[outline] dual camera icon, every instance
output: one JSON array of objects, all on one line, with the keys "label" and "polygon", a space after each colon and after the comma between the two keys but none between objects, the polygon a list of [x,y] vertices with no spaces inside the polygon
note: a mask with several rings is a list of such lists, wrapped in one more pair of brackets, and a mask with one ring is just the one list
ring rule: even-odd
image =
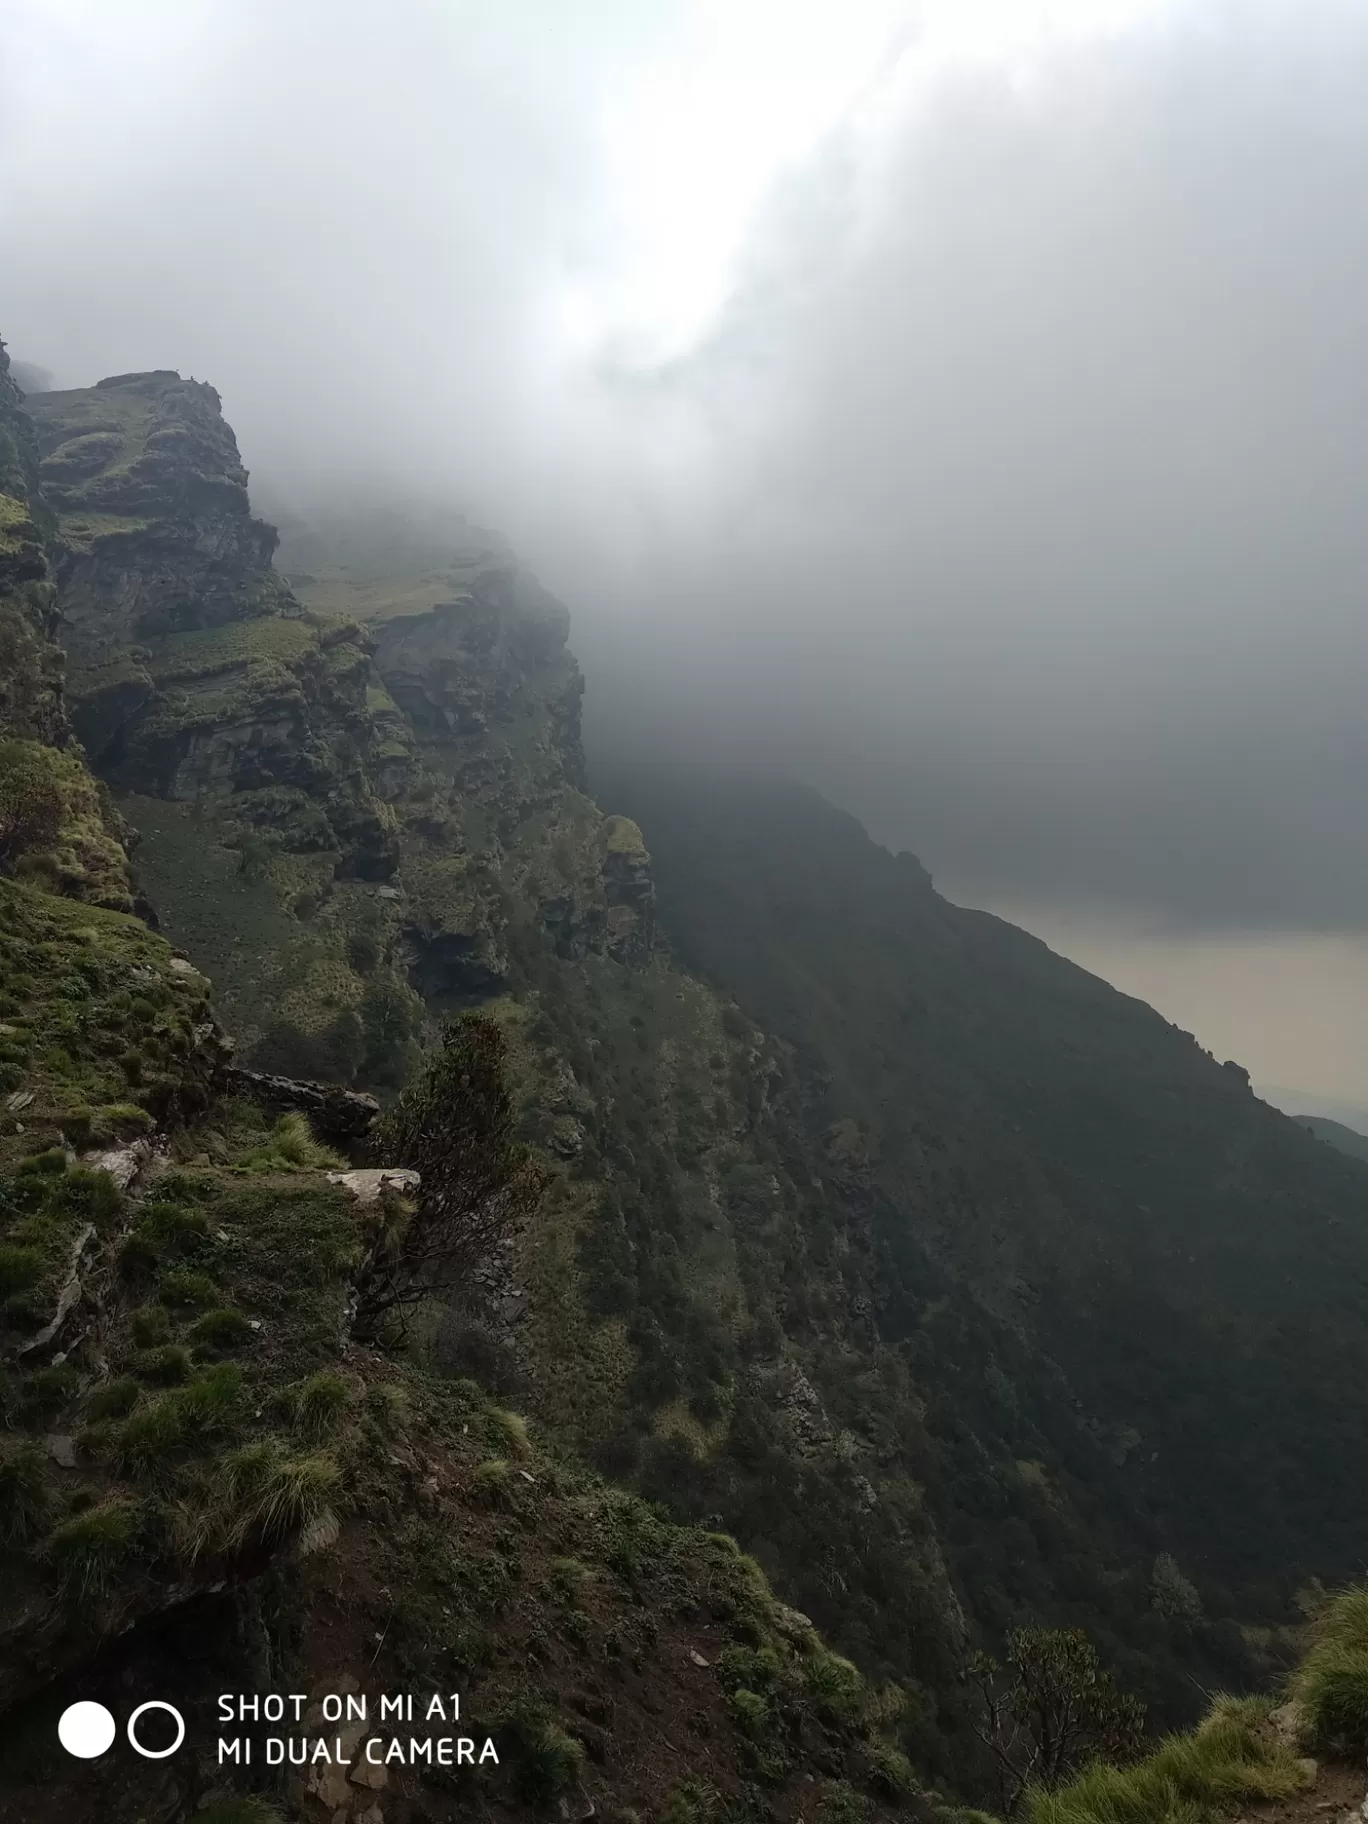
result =
[{"label": "dual camera icon", "polygon": [[[129,1717],[126,1726],[126,1736],[133,1749],[144,1758],[159,1760],[174,1754],[184,1740],[185,1724],[183,1716],[172,1704],[159,1700],[150,1700],[137,1706]],[[82,1759],[94,1759],[104,1754],[113,1743],[117,1730],[116,1718],[107,1707],[95,1701],[80,1701],[68,1707],[58,1721],[58,1740],[70,1755]],[[164,1712],[174,1720],[176,1735],[170,1746],[154,1749],[141,1745],[135,1727],[141,1718],[152,1712]]]}]

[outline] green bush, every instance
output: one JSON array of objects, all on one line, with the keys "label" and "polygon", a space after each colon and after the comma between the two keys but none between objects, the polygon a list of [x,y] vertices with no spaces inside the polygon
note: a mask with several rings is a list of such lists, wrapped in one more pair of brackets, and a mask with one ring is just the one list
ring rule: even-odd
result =
[{"label": "green bush", "polygon": [[828,1785],[823,1794],[817,1817],[817,1824],[868,1824],[870,1806],[844,1781],[835,1781]]},{"label": "green bush", "polygon": [[718,1677],[724,1688],[729,1692],[744,1688],[754,1691],[765,1691],[773,1685],[780,1671],[780,1661],[777,1653],[770,1647],[755,1649],[734,1645],[724,1650],[718,1661]]},{"label": "green bush", "polygon": [[367,1387],[365,1398],[366,1411],[384,1433],[390,1435],[401,1430],[409,1414],[410,1403],[407,1390],[396,1382],[376,1382]]},{"label": "green bush", "polygon": [[757,1692],[741,1687],[730,1692],[728,1699],[728,1708],[741,1731],[752,1739],[758,1739],[766,1733],[770,1719],[770,1708],[764,1697]]}]

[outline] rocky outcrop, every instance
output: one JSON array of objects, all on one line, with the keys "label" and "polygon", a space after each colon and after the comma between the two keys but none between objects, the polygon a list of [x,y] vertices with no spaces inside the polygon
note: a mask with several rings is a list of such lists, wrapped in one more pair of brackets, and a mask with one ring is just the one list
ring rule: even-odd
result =
[{"label": "rocky outcrop", "polygon": [[[392,823],[365,765],[377,736],[367,712],[370,644],[355,623],[305,613],[271,565],[277,532],[250,514],[245,468],[213,387],[162,370],[111,377],[91,388],[42,394],[31,401],[44,491],[58,512],[57,567],[64,639],[71,657],[72,717],[98,771],[117,789],[190,802],[209,799],[253,828],[273,830],[283,844],[336,850],[338,873],[365,879],[386,879],[395,859]],[[304,794],[315,808],[300,831],[292,794]]]},{"label": "rocky outcrop", "polygon": [[58,569],[65,637],[75,669],[89,669],[146,641],[243,619],[243,588],[250,590],[259,611],[285,593],[269,569],[277,534],[250,514],[246,474],[214,388],[161,370],[110,377],[91,388],[37,394],[27,403],[37,431],[43,492],[58,514],[61,542]]},{"label": "rocky outcrop", "polygon": [[314,1133],[327,1144],[346,1145],[363,1140],[380,1111],[378,1101],[371,1095],[341,1089],[334,1085],[303,1081],[229,1065],[224,1072],[224,1086],[232,1093],[245,1094],[272,1115],[300,1112],[306,1115]]}]

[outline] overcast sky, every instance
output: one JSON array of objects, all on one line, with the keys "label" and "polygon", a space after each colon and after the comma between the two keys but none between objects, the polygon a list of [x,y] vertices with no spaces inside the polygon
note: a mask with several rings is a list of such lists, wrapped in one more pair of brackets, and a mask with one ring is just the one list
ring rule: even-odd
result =
[{"label": "overcast sky", "polygon": [[1274,1079],[1368,1099],[1360,985],[1368,981],[1368,718],[1361,709],[1368,644],[1368,6],[1361,0],[581,0],[9,0],[0,59],[0,334],[64,385],[158,364],[214,381],[255,476],[283,501],[353,483],[458,500],[507,532],[574,614],[595,739],[718,751],[803,772],[923,859],[953,895],[1013,913]]}]

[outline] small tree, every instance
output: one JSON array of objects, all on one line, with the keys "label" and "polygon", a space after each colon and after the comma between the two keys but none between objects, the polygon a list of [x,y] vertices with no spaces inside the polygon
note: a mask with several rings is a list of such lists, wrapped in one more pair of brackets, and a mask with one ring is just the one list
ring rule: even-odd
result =
[{"label": "small tree", "polygon": [[1198,1590],[1182,1571],[1174,1557],[1162,1552],[1155,1558],[1151,1578],[1151,1604],[1155,1611],[1164,1618],[1190,1626],[1199,1625],[1204,1617],[1202,1600]]},{"label": "small tree", "polygon": [[384,1322],[397,1319],[401,1327],[407,1310],[423,1299],[452,1289],[476,1262],[486,1258],[498,1240],[534,1211],[546,1185],[546,1171],[514,1137],[515,1115],[507,1080],[505,1039],[498,1023],[487,1015],[469,1014],[446,1026],[436,1053],[375,1128],[375,1142],[385,1158],[417,1170],[421,1183],[415,1204],[382,1207],[380,1224],[359,1278],[353,1329],[359,1337],[373,1337]]},{"label": "small tree", "polygon": [[1102,1669],[1093,1646],[1082,1631],[1033,1627],[1014,1630],[1007,1639],[1003,1665],[981,1653],[971,1661],[968,1675],[980,1694],[981,1712],[975,1731],[994,1756],[1002,1810],[1013,1816],[1027,1787],[1053,1789],[1092,1759],[1125,1760],[1137,1750],[1143,1728],[1144,1705],[1118,1689],[1110,1673]]}]

